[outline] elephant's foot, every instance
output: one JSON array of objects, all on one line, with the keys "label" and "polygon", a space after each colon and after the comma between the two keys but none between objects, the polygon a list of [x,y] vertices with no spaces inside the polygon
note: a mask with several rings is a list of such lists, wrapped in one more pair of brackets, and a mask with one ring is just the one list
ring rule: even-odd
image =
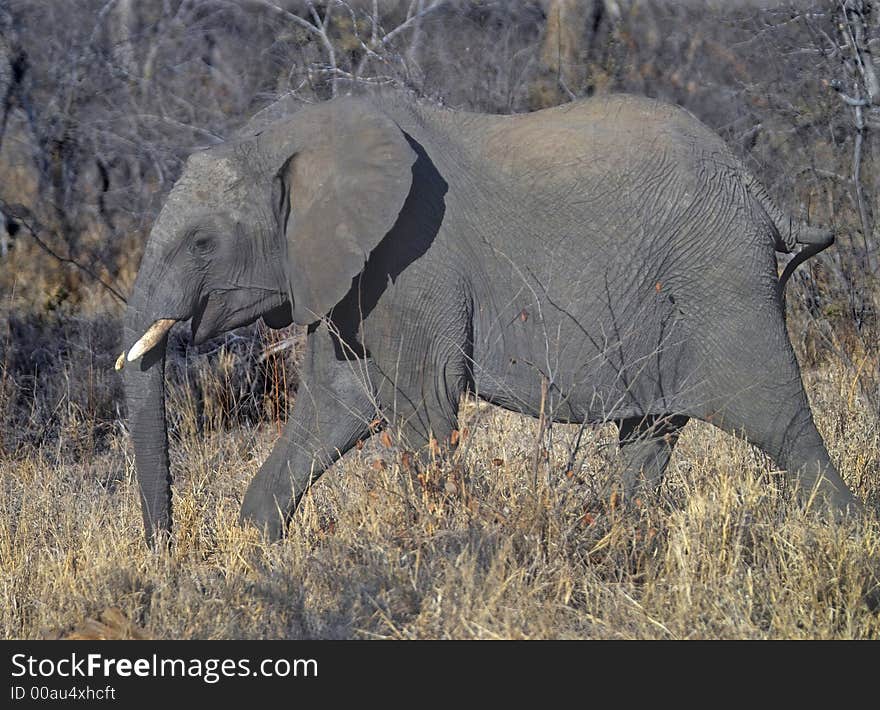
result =
[{"label": "elephant's foot", "polygon": [[288,501],[280,502],[276,494],[262,485],[259,476],[251,482],[246,492],[242,505],[239,518],[239,523],[242,527],[249,525],[257,528],[271,541],[276,541],[283,538],[286,528]]},{"label": "elephant's foot", "polygon": [[[864,506],[854,495],[832,464],[820,439],[819,445],[794,451],[790,456],[790,460],[786,462],[788,469],[788,481],[795,489],[799,501],[805,508],[813,510],[838,522],[842,522],[848,518],[859,518],[865,513]],[[820,437],[816,431],[815,438]]]}]

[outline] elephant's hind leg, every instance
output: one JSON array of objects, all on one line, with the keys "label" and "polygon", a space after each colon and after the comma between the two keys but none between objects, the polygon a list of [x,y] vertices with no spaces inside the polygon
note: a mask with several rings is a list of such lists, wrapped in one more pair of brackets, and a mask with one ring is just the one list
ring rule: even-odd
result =
[{"label": "elephant's hind leg", "polygon": [[815,425],[797,361],[789,340],[781,312],[760,307],[759,302],[747,312],[717,324],[723,331],[713,339],[726,349],[707,355],[713,369],[706,381],[712,383],[706,399],[713,403],[706,412],[690,412],[732,434],[743,436],[770,456],[778,466],[787,470],[789,477],[796,485],[803,500],[824,503],[837,515],[860,506],[830,460],[826,447]]},{"label": "elephant's hind leg", "polygon": [[765,401],[763,397],[757,398],[747,406],[739,406],[735,412],[723,412],[718,420],[713,419],[721,428],[737,435],[742,435],[769,455],[777,465],[786,470],[789,479],[795,486],[802,501],[826,506],[837,516],[860,509],[861,505],[853,495],[831,461],[826,448],[813,420],[803,388],[799,385],[773,403]]},{"label": "elephant's hind leg", "polygon": [[647,416],[618,420],[620,453],[619,466],[621,473],[620,485],[625,499],[631,499],[641,491],[649,492],[657,488],[660,484],[681,430],[688,421],[688,417],[680,415],[672,415],[664,417]]}]

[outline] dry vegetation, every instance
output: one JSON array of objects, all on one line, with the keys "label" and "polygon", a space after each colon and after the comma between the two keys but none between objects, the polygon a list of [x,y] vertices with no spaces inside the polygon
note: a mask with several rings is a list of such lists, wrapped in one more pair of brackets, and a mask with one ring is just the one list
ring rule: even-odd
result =
[{"label": "dry vegetation", "polygon": [[[82,632],[83,620],[109,618],[110,624],[85,623],[92,634],[173,638],[720,638],[868,638],[880,634],[880,618],[863,603],[880,557],[880,529],[875,518],[836,526],[794,507],[778,473],[753,448],[703,424],[687,428],[659,496],[627,510],[604,507],[593,491],[608,473],[614,438],[613,426],[588,433],[584,462],[570,478],[563,473],[571,429],[555,426],[549,485],[543,474],[533,484],[537,423],[484,406],[466,406],[467,435],[459,459],[416,474],[402,469],[392,451],[375,441],[352,453],[317,485],[292,523],[290,538],[269,546],[235,524],[243,489],[274,441],[274,427],[229,429],[210,417],[202,418],[192,398],[176,389],[172,407],[179,417],[172,462],[177,473],[175,546],[169,552],[149,553],[143,544],[132,463],[124,434],[113,435],[102,453],[85,457],[44,446],[3,465],[0,513],[0,633],[5,637],[51,637]],[[853,373],[830,366],[809,379],[820,426],[846,479],[872,507],[878,504],[880,428],[858,400],[849,401]],[[95,425],[81,410],[61,414],[71,435]],[[198,376],[211,382],[217,370],[197,367]],[[134,626],[119,634],[126,619]]]},{"label": "dry vegetation", "polygon": [[[864,599],[877,594],[880,563],[880,445],[876,243],[871,225],[877,178],[872,124],[862,131],[861,201],[851,176],[857,133],[853,110],[829,85],[847,74],[845,45],[834,57],[821,33],[834,35],[837,3],[757,11],[749,4],[708,3],[702,14],[679,4],[641,1],[604,3],[605,17],[574,13],[586,45],[558,51],[579,65],[569,74],[548,59],[546,3],[462,2],[389,45],[388,60],[366,67],[457,106],[502,112],[535,108],[595,92],[625,89],[677,101],[719,130],[788,210],[837,229],[839,243],[789,286],[789,325],[820,429],[845,479],[871,512],[863,519],[833,524],[796,506],[782,476],[757,450],[704,424],[688,425],[658,495],[624,510],[598,497],[614,466],[615,427],[588,429],[576,466],[567,466],[575,430],[556,425],[539,442],[537,422],[469,402],[464,406],[466,434],[456,458],[420,472],[402,468],[396,452],[373,440],[332,469],[305,500],[284,543],[269,545],[235,524],[244,489],[273,444],[296,386],[296,348],[266,352],[274,344],[299,334],[248,327],[197,349],[175,331],[169,360],[172,467],[175,474],[175,539],[172,549],[153,553],[145,548],[120,382],[111,365],[119,351],[119,302],[94,278],[47,255],[31,238],[31,229],[59,255],[74,257],[123,294],[128,292],[152,217],[188,149],[210,134],[223,135],[280,91],[293,88],[323,98],[332,90],[321,42],[250,2],[112,3],[76,0],[77,14],[21,0],[9,3],[17,46],[28,53],[26,79],[5,104],[0,150],[0,209],[19,220],[4,238],[0,268],[0,637],[331,638],[867,638],[880,636],[880,618]],[[362,63],[357,36],[341,19],[326,35],[336,45],[337,79]],[[405,21],[407,3],[387,3],[388,28]],[[114,11],[140,7],[120,31]],[[309,20],[306,3],[276,2]],[[79,78],[67,56],[82,58],[90,70]],[[536,452],[547,445],[551,455],[535,476]],[[851,99],[858,76],[843,86]]]}]

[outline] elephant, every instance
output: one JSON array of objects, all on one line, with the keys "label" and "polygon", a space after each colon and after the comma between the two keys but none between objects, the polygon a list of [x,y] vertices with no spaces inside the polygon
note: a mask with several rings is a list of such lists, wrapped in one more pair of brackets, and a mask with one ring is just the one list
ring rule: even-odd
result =
[{"label": "elephant", "polygon": [[[188,319],[195,344],[262,318],[273,329],[300,323],[307,331],[299,388],[285,429],[245,492],[240,520],[280,539],[305,491],[342,455],[386,425],[423,458],[454,444],[460,399],[467,394],[512,411],[568,423],[615,422],[619,427],[620,493],[624,499],[660,482],[679,434],[692,417],[751,441],[837,516],[861,506],[837,472],[814,422],[785,322],[781,287],[797,264],[833,242],[832,232],[796,221],[783,212],[718,135],[681,107],[626,94],[602,95],[535,112],[511,115],[477,114],[441,107],[401,90],[375,89],[311,104],[289,94],[259,113],[228,141],[191,153],[151,230],[124,317],[123,378],[147,539],[152,542],[171,530],[171,482],[164,403],[164,368],[168,331]],[[797,253],[779,278],[776,252]]]}]

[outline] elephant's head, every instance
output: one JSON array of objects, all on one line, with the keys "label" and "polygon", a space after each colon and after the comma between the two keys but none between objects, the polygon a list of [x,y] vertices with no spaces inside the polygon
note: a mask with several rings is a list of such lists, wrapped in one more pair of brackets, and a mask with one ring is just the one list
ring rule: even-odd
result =
[{"label": "elephant's head", "polygon": [[171,528],[170,474],[164,404],[164,357],[168,331],[177,322],[190,320],[195,343],[264,317],[270,325],[313,323],[329,312],[345,295],[370,254],[394,224],[410,189],[416,156],[402,131],[392,120],[366,100],[345,98],[322,104],[296,106],[297,110],[255,130],[245,129],[243,137],[190,156],[182,175],[169,195],[149,237],[125,317],[124,344],[128,348],[125,387],[147,538]]}]

